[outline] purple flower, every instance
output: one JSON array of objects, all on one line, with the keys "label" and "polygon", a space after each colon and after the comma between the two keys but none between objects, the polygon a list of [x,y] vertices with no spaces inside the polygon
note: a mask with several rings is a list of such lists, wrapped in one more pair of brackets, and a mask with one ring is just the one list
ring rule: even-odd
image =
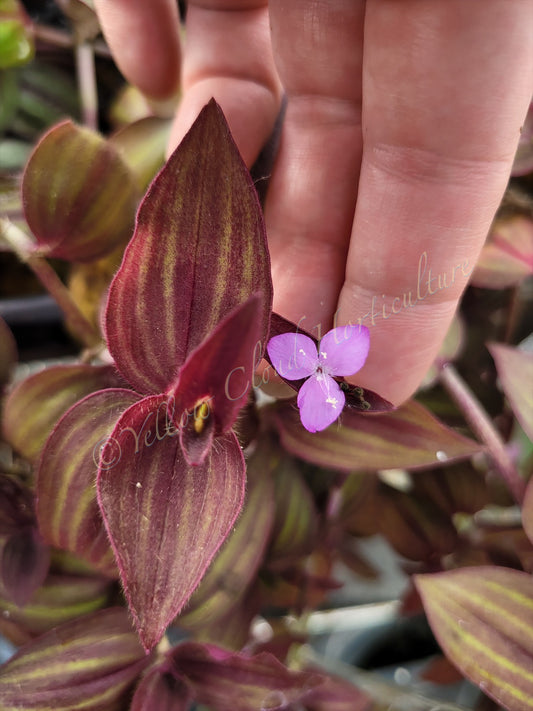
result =
[{"label": "purple flower", "polygon": [[274,367],[280,375],[289,380],[308,378],[299,390],[297,402],[302,423],[308,431],[315,432],[323,430],[335,421],[341,413],[345,403],[345,397],[341,388],[332,376],[345,376],[354,375],[363,365],[369,352],[369,332],[367,327],[348,325],[332,329],[320,341],[318,352],[314,341],[304,334],[291,332],[278,335],[271,338],[267,346],[268,355]]}]

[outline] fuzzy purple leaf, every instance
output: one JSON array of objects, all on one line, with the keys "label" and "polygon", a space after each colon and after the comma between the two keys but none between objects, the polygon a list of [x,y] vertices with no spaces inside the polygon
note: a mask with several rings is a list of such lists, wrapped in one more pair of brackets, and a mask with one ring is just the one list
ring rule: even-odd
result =
[{"label": "fuzzy purple leaf", "polygon": [[234,423],[238,413],[248,399],[254,371],[261,359],[263,347],[260,338],[260,323],[263,301],[260,295],[253,295],[230,313],[201,344],[189,355],[176,380],[167,391],[168,400],[173,402],[175,426],[180,429],[180,439],[185,456],[190,464],[199,464],[209,451],[213,437],[227,431]]},{"label": "fuzzy purple leaf", "polygon": [[150,649],[159,641],[166,628],[191,596],[218,550],[228,535],[241,508],[244,496],[245,468],[243,456],[235,435],[231,432],[218,438],[201,465],[192,466],[187,463],[181,450],[178,434],[167,411],[168,403],[164,395],[146,397],[126,410],[118,421],[104,449],[104,464],[107,448],[121,453],[112,467],[100,466],[97,481],[98,499],[118,565],[126,596],[144,647]]},{"label": "fuzzy purple leaf", "polygon": [[264,299],[259,320],[261,340],[267,335],[272,293],[269,260],[262,214],[253,183],[234,143],[220,108],[212,100],[202,111],[190,130],[152,184],[139,209],[134,237],[126,250],[123,262],[110,288],[106,319],[106,329],[109,348],[121,372],[140,393],[152,394],[166,390],[191,352],[206,338],[223,318],[257,291],[262,292]]}]

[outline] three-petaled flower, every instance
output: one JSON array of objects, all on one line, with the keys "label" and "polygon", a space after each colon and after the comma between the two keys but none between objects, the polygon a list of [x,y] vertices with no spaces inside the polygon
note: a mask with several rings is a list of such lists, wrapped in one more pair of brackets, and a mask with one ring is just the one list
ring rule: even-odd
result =
[{"label": "three-petaled flower", "polygon": [[302,423],[308,431],[315,432],[323,430],[335,421],[342,412],[345,402],[345,395],[334,376],[349,376],[355,374],[363,365],[369,352],[369,332],[366,327],[358,325],[348,325],[331,329],[320,341],[318,348],[310,337],[300,333],[289,332],[272,337],[267,346],[268,355],[276,371],[287,380],[298,380],[307,378],[299,390],[297,401]]}]

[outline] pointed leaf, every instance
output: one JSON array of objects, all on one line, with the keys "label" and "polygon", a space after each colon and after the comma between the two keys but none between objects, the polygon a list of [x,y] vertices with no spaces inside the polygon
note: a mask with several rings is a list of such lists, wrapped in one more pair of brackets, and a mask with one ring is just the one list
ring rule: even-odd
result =
[{"label": "pointed leaf", "polygon": [[169,669],[168,663],[164,662],[146,675],[138,686],[132,700],[130,711],[178,711],[188,711],[192,708],[193,698],[192,692],[188,685]]},{"label": "pointed leaf", "polygon": [[268,653],[261,653],[251,657],[243,654],[232,653],[212,645],[190,642],[178,645],[169,656],[178,674],[184,676],[193,687],[198,702],[215,708],[219,711],[257,711],[257,709],[279,709],[290,708],[292,704],[303,704],[314,688],[322,682],[322,676],[313,672],[291,672],[272,655]]},{"label": "pointed leaf", "polygon": [[33,462],[37,459],[46,440],[58,419],[75,403],[90,393],[104,388],[117,387],[120,381],[113,366],[96,366],[81,364],[53,366],[30,376],[15,386],[4,403],[3,428],[5,438],[21,455]]},{"label": "pointed leaf", "polygon": [[274,413],[275,421],[283,443],[287,450],[299,457],[320,466],[331,467],[345,471],[397,468],[411,469],[446,463],[456,459],[467,458],[482,450],[480,445],[456,433],[439,422],[421,404],[410,400],[396,411],[368,416],[345,410],[338,425],[334,424],[322,432],[310,433],[301,426],[297,409],[285,403],[279,403]]},{"label": "pointed leaf", "polygon": [[274,513],[274,505],[272,481],[269,476],[261,476],[249,486],[242,512],[236,523],[235,527],[194,593],[184,611],[176,621],[179,626],[194,630],[203,628],[224,616],[231,608],[237,604],[254,578],[261,563],[268,541]]},{"label": "pointed leaf", "polygon": [[212,418],[216,425],[215,433],[219,434],[228,430],[234,423],[238,413],[248,399],[255,369],[262,357],[262,347],[260,339],[260,322],[262,307],[262,298],[258,295],[252,295],[246,302],[235,309],[219,324],[208,338],[191,353],[175,381],[166,393],[175,400],[175,414],[178,427],[184,412],[193,413],[199,402],[206,402],[206,419]]},{"label": "pointed leaf", "polygon": [[42,586],[35,592],[27,604],[20,606],[7,599],[4,591],[0,591],[0,607],[2,611],[0,618],[0,631],[9,636],[16,630],[18,635],[14,640],[16,644],[22,643],[70,620],[76,619],[83,615],[97,610],[109,604],[112,591],[109,580],[105,578],[68,575],[49,575]]},{"label": "pointed leaf", "polygon": [[159,641],[167,626],[187,601],[205,573],[215,554],[228,535],[241,508],[244,495],[245,467],[241,450],[233,432],[218,438],[202,465],[193,467],[187,464],[181,451],[176,429],[170,430],[165,398],[161,395],[145,398],[128,409],[118,421],[110,437],[114,447],[120,446],[121,457],[113,468],[99,468],[97,484],[99,503],[118,564],[125,592],[143,644],[149,650]]},{"label": "pointed leaf", "polygon": [[110,389],[92,393],[68,410],[55,427],[44,448],[37,475],[37,514],[41,532],[47,542],[57,547],[74,553],[104,573],[116,576],[116,567],[96,498],[95,482],[99,461],[102,465],[113,467],[115,459],[120,459],[120,450],[109,447],[101,455],[101,449],[122,412],[140,398],[131,391],[120,389]]},{"label": "pointed leaf", "polygon": [[30,158],[23,176],[22,191],[25,217],[38,243],[37,253],[71,261],[90,261],[108,254],[121,244],[125,244],[132,234],[137,198],[135,179],[115,148],[97,134],[86,128],[77,126],[68,120],[55,126],[41,139]]},{"label": "pointed leaf", "polygon": [[448,658],[489,696],[510,711],[531,711],[533,706],[533,580],[530,575],[512,569],[484,566],[476,568],[464,568],[437,574],[416,576],[415,581],[423,602],[432,629]]},{"label": "pointed leaf", "polygon": [[495,362],[499,377],[504,391],[511,404],[514,413],[529,438],[533,441],[533,390],[531,386],[533,382],[533,353],[528,352],[501,344],[492,343],[488,348]]},{"label": "pointed leaf", "polygon": [[2,585],[8,597],[19,605],[26,604],[36,589],[40,587],[47,575],[50,561],[50,553],[48,547],[43,542],[35,528],[29,527],[9,537],[3,547],[0,564]]},{"label": "pointed leaf", "polygon": [[67,711],[84,708],[94,711],[109,711],[122,709],[132,684],[149,662],[129,622],[127,612],[124,608],[112,608],[80,618],[54,629],[26,645],[0,669],[0,695],[3,711],[41,710]]},{"label": "pointed leaf", "polygon": [[122,265],[111,286],[108,302],[106,328],[109,348],[121,372],[140,393],[157,393],[166,389],[189,354],[233,308],[242,303],[254,292],[261,291],[264,296],[260,338],[266,337],[271,300],[271,279],[265,232],[260,207],[251,178],[237,150],[219,107],[212,101],[202,111],[189,132],[152,184],[140,207],[134,236],[127,248]]}]

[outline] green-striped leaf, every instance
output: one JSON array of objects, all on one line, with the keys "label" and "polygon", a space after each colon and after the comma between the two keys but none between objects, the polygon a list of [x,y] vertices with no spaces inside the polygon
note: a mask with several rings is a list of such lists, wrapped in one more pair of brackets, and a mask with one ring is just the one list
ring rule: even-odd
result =
[{"label": "green-striped leaf", "polygon": [[90,393],[101,389],[118,386],[119,381],[112,366],[96,366],[81,364],[54,366],[30,376],[17,385],[12,391],[5,402],[3,418],[3,433],[8,442],[23,456],[33,462],[37,459],[46,440],[58,419],[75,403]]},{"label": "green-striped leaf", "polygon": [[109,347],[120,371],[140,393],[155,393],[165,391],[188,356],[230,311],[247,300],[252,293],[262,292],[264,299],[260,321],[262,341],[267,334],[271,300],[271,280],[265,233],[260,207],[251,178],[237,150],[220,109],[213,100],[202,112],[185,138],[152,184],[139,209],[135,233],[125,253],[123,262],[111,286],[107,307],[106,328]]},{"label": "green-striped leaf", "polygon": [[533,353],[525,351],[505,345],[492,343],[488,348],[495,362],[499,377],[504,391],[511,404],[514,413],[529,438],[533,441]]},{"label": "green-striped leaf", "polygon": [[208,570],[199,586],[192,596],[185,610],[176,621],[177,625],[190,629],[201,629],[223,617],[230,609],[239,603],[247,588],[253,580],[262,561],[262,557],[268,543],[274,510],[273,489],[271,477],[264,476],[255,478],[248,488],[246,499],[242,513],[237,521],[235,528]]},{"label": "green-striped leaf", "polygon": [[301,424],[297,409],[289,403],[278,403],[274,416],[283,444],[288,451],[305,460],[321,466],[347,471],[396,468],[412,469],[436,465],[471,456],[481,450],[481,445],[460,435],[442,424],[421,405],[413,400],[394,411],[382,414],[364,415],[345,410],[339,424],[335,423],[322,432],[310,433]]},{"label": "green-striped leaf", "polygon": [[112,592],[109,579],[98,577],[91,577],[72,575],[49,575],[42,586],[34,594],[26,605],[20,606],[7,599],[4,592],[0,590],[0,607],[4,613],[0,617],[0,631],[17,644],[23,643],[59,625],[104,607],[108,605]]},{"label": "green-striped leaf", "polygon": [[137,198],[137,190],[135,178],[120,156],[116,148],[92,131],[66,120],[52,128],[40,141],[31,156],[23,176],[22,188],[25,217],[37,241],[37,253],[71,261],[90,261],[110,253],[121,244],[125,244],[132,234]]},{"label": "green-striped leaf", "polygon": [[[119,419],[104,449],[97,482],[99,503],[119,568],[126,596],[143,644],[149,650],[159,641],[167,626],[181,610],[199,583],[216,553],[228,535],[241,508],[244,496],[245,468],[242,452],[233,432],[217,438],[202,464],[195,466],[188,465],[181,450],[177,430],[171,427],[164,395],[147,397],[130,407]],[[109,467],[108,449],[121,454],[114,466]]]},{"label": "green-striped leaf", "polygon": [[448,658],[489,696],[510,711],[531,711],[533,707],[533,580],[531,575],[511,569],[486,566],[474,568],[465,568],[433,575],[422,575],[414,577],[432,629]]},{"label": "green-striped leaf", "polygon": [[[99,460],[111,467],[115,464],[114,459],[101,460],[101,450],[121,413],[140,398],[132,391],[111,388],[91,394],[67,411],[55,427],[44,448],[37,476],[37,513],[40,529],[46,541],[54,546],[75,553],[103,573],[116,576],[116,567],[96,498],[95,483]],[[107,447],[106,456],[120,458],[120,451]]]},{"label": "green-striped leaf", "polygon": [[151,659],[145,655],[128,619],[127,611],[123,608],[112,608],[80,618],[54,629],[26,645],[0,669],[0,695],[2,711],[67,711],[79,709],[89,709],[93,711],[118,711],[123,708],[132,685]]}]

